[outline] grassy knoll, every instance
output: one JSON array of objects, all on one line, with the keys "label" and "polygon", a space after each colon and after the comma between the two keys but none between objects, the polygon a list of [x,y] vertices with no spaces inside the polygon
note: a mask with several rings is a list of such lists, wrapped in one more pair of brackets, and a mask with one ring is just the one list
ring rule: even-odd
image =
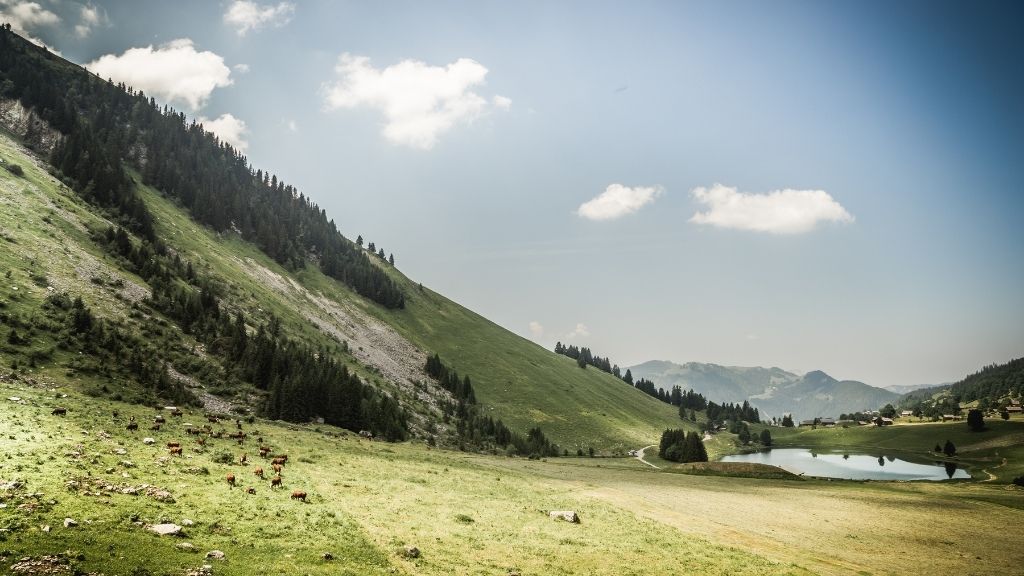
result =
[{"label": "grassy knoll", "polygon": [[943,445],[949,439],[957,448],[957,456],[954,460],[968,467],[974,478],[989,480],[996,483],[1007,483],[1024,474],[1024,418],[1015,418],[1009,421],[986,419],[986,431],[972,433],[964,422],[928,423],[907,423],[884,427],[866,426],[843,428],[773,428],[772,433],[776,447],[798,447],[815,448],[824,451],[860,451],[868,453],[900,454],[916,460],[933,461],[939,458],[933,451],[936,444]]},{"label": "grassy knoll", "polygon": [[768,479],[773,480],[802,480],[799,476],[789,472],[776,466],[754,463],[728,462],[697,462],[693,463],[678,464],[664,469],[668,472],[707,476],[713,476]]}]

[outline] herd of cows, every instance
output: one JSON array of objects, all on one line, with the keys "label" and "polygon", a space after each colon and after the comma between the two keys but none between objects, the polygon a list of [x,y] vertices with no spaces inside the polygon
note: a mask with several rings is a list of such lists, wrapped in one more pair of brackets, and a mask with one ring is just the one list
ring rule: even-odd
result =
[{"label": "herd of cows", "polygon": [[[236,431],[229,434],[223,429],[215,431],[210,424],[206,424],[200,428],[185,424],[185,434],[196,436],[196,444],[200,447],[205,447],[210,439],[229,438],[235,440],[239,446],[243,447],[248,436],[243,430],[243,422],[239,419],[234,419]],[[270,489],[283,488],[282,471],[288,460],[288,454],[279,454],[271,455],[271,447],[265,444],[263,437],[257,437],[256,441],[259,446],[259,454],[261,458],[270,460],[270,466],[274,473],[270,480]],[[183,457],[183,447],[180,441],[167,441],[166,446],[171,456]],[[166,419],[160,415],[156,415],[149,430],[157,432],[166,424]],[[139,431],[139,425],[134,416],[130,416],[125,428],[130,432]],[[301,490],[294,490],[291,495],[291,499],[306,501],[307,493]],[[237,481],[235,473],[228,473],[225,479],[230,488],[236,487]],[[64,416],[68,413],[66,407],[56,406],[50,414],[57,416]],[[266,479],[263,467],[258,465],[253,471],[254,476],[262,480]],[[183,418],[183,413],[178,407],[167,407],[172,417]],[[223,419],[216,415],[208,414],[206,417],[209,423],[218,424]],[[243,452],[238,458],[239,465],[248,465],[248,454]],[[252,495],[256,494],[256,488],[248,486],[245,493]],[[112,414],[115,419],[119,418],[119,413],[116,409]]]}]

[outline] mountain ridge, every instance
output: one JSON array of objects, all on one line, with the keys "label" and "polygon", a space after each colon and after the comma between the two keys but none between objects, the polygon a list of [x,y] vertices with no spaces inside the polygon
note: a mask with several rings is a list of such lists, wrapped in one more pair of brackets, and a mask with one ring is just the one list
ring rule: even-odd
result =
[{"label": "mountain ridge", "polygon": [[820,370],[812,370],[802,376],[776,367],[767,368],[763,367],[725,366],[712,363],[689,362],[682,364],[664,360],[652,360],[628,368],[636,378],[645,378],[666,389],[676,386],[694,390],[715,402],[747,400],[761,411],[763,418],[791,413],[794,419],[808,419],[820,416],[836,417],[843,413],[876,409],[899,398],[898,394],[854,380],[838,380]]}]

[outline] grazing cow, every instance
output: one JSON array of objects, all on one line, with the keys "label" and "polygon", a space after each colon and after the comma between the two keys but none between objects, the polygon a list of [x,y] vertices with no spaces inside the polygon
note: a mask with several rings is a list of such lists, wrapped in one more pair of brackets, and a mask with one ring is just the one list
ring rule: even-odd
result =
[{"label": "grazing cow", "polygon": [[165,418],[162,416],[156,416],[154,420],[154,422],[158,424],[162,424],[166,422]]},{"label": "grazing cow", "polygon": [[161,425],[159,424],[153,424],[150,428],[150,430],[155,431],[160,431],[161,427]]},{"label": "grazing cow", "polygon": [[273,458],[272,463],[273,464],[278,464],[282,465],[286,463],[287,459],[287,457],[279,457],[281,456]]},{"label": "grazing cow", "polygon": [[254,471],[254,475],[260,478],[264,478],[264,472],[262,467],[256,467]]},{"label": "grazing cow", "polygon": [[270,447],[268,446],[260,446],[259,450],[260,452],[260,456],[265,458],[266,457],[270,451]]},{"label": "grazing cow", "polygon": [[235,485],[236,481],[234,474],[230,473],[229,472],[226,476],[226,482],[232,487],[236,486]]},{"label": "grazing cow", "polygon": [[168,448],[172,448],[181,447],[180,442],[174,441],[170,442],[166,442],[168,443],[166,444]]},{"label": "grazing cow", "polygon": [[304,502],[306,501],[307,493],[299,490],[294,490],[291,495],[291,499],[296,499],[301,500]]},{"label": "grazing cow", "polygon": [[179,446],[175,446],[170,448],[170,453],[172,456],[175,455],[181,456],[183,452],[183,448]]},{"label": "grazing cow", "polygon": [[126,430],[130,431],[134,431],[138,430],[138,425],[136,422],[132,421],[133,422],[129,422],[126,426]]},{"label": "grazing cow", "polygon": [[[263,444],[264,442],[264,440],[262,436],[257,437],[257,441],[259,444]],[[269,447],[268,450],[269,452]],[[257,432],[258,434],[258,431]]]},{"label": "grazing cow", "polygon": [[282,470],[282,465],[280,464],[275,463],[271,465],[273,469],[279,476]]},{"label": "grazing cow", "polygon": [[201,446],[205,446],[206,441],[205,438],[201,437],[197,438],[197,444]]},{"label": "grazing cow", "polygon": [[64,407],[58,407],[60,406],[53,408],[53,409],[51,413],[53,415],[58,415],[62,416],[66,415],[67,411],[68,410]]},{"label": "grazing cow", "polygon": [[244,453],[239,457],[240,464],[244,464],[243,465],[247,463],[247,455],[248,454]]},{"label": "grazing cow", "polygon": [[213,423],[217,423],[219,420],[217,416],[212,415],[208,415],[207,418],[209,422]]},{"label": "grazing cow", "polygon": [[235,420],[235,421],[237,429],[240,430],[242,429],[242,424],[240,420],[238,419]]},{"label": "grazing cow", "polygon": [[248,487],[246,491],[248,493],[246,494],[255,495],[256,493],[256,492],[255,488],[251,487]]},{"label": "grazing cow", "polygon": [[112,413],[113,418],[118,418],[119,416],[119,411],[117,410],[113,410]]},{"label": "grazing cow", "polygon": [[181,417],[183,416],[183,412],[179,409],[175,408],[172,412],[171,410],[171,415],[175,417]]},{"label": "grazing cow", "polygon": [[278,475],[271,479],[271,488],[278,487],[282,486],[282,478]]}]

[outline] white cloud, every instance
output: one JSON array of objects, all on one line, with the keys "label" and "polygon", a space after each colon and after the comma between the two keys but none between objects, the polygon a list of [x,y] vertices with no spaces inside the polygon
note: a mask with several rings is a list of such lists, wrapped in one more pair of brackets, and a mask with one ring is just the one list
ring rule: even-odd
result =
[{"label": "white cloud", "polygon": [[243,63],[238,63],[240,64],[235,64],[232,68],[240,74],[244,74],[250,72],[250,65]]},{"label": "white cloud", "polygon": [[206,130],[214,134],[223,141],[230,144],[242,153],[246,152],[248,145],[247,136],[248,132],[248,128],[244,120],[239,119],[230,114],[229,112],[211,120],[200,116],[197,120]]},{"label": "white cloud", "polygon": [[298,132],[298,128],[297,124],[295,120],[288,120],[286,124],[287,127],[289,131],[294,133]]},{"label": "white cloud", "polygon": [[536,321],[531,321],[529,324],[529,329],[531,336],[535,339],[541,338],[544,334],[545,329],[542,324]]},{"label": "white cloud", "polygon": [[627,187],[617,183],[613,183],[607,187],[605,191],[596,197],[580,205],[577,211],[578,216],[591,220],[599,221],[615,219],[637,211],[644,206],[654,201],[664,190],[660,187]]},{"label": "white cloud", "polygon": [[80,20],[74,29],[76,35],[81,38],[87,37],[95,27],[99,25],[102,20],[102,15],[97,7],[90,5],[82,5],[80,8]]},{"label": "white cloud", "polygon": [[295,4],[291,2],[281,2],[275,5],[265,5],[246,0],[237,0],[232,2],[223,16],[224,22],[234,27],[239,36],[243,36],[250,31],[255,31],[268,25],[279,27],[286,25],[291,19],[295,10]]},{"label": "white cloud", "polygon": [[707,224],[719,227],[779,234],[798,234],[812,231],[819,222],[851,223],[855,218],[824,190],[798,190],[788,189],[773,191],[767,194],[740,193],[736,188],[716,184],[710,188],[698,187],[691,192],[695,200],[709,208],[706,212],[696,212],[689,221],[699,224]]},{"label": "white cloud", "polygon": [[590,335],[588,328],[582,323],[578,323],[574,329],[568,334],[567,333],[566,339],[572,339],[578,337],[586,337]]},{"label": "white cloud", "polygon": [[60,17],[55,13],[44,8],[38,2],[30,2],[7,0],[0,0],[0,21],[11,24],[12,28],[17,31],[25,32],[41,26],[52,26],[60,23]]},{"label": "white cloud", "polygon": [[177,101],[185,104],[193,110],[198,110],[203,106],[214,89],[231,85],[230,70],[225,64],[222,57],[210,51],[197,51],[190,39],[178,39],[155,48],[151,45],[144,48],[132,48],[119,55],[107,54],[84,66],[104,79],[110,78],[117,82],[123,82],[150,95],[171,102]]},{"label": "white cloud", "polygon": [[339,77],[335,82],[324,85],[327,110],[365,106],[379,110],[385,117],[383,136],[392,143],[428,150],[436,144],[439,136],[457,124],[471,122],[492,109],[508,109],[512,100],[496,95],[491,103],[470,89],[484,83],[488,69],[472,59],[462,58],[445,66],[432,66],[417,60],[405,60],[383,69],[376,69],[370,63],[369,58],[342,53],[334,70]]}]

